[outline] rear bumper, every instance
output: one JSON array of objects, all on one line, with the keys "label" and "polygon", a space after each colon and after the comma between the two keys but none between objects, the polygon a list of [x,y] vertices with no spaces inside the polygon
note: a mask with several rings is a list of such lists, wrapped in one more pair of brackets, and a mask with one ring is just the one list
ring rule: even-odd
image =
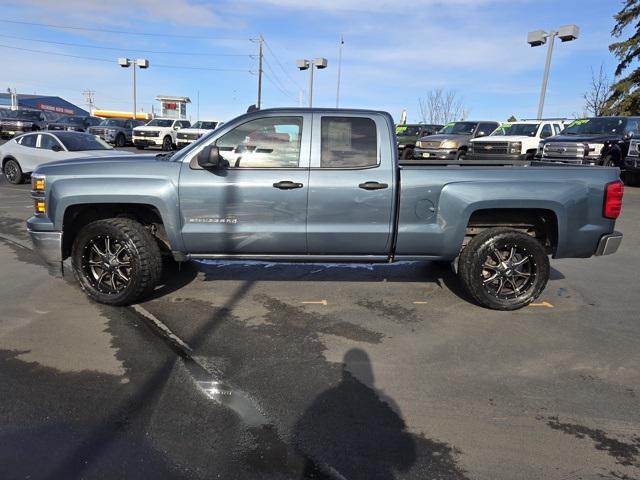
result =
[{"label": "rear bumper", "polygon": [[52,231],[36,231],[29,228],[28,232],[30,236],[35,250],[49,267],[49,272],[53,275],[58,276],[62,276],[62,232]]},{"label": "rear bumper", "polygon": [[598,256],[607,255],[615,253],[618,249],[622,241],[623,235],[619,232],[613,232],[613,233],[604,235],[601,237],[594,255]]}]

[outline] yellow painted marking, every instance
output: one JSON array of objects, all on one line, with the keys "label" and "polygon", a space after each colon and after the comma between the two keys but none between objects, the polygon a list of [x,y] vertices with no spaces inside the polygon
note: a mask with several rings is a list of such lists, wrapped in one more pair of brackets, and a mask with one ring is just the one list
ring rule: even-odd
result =
[{"label": "yellow painted marking", "polygon": [[528,305],[531,307],[540,307],[553,308],[555,307],[551,304],[545,301],[538,303],[532,303]]},{"label": "yellow painted marking", "polygon": [[304,301],[301,303],[306,304],[320,304],[325,306],[328,304],[327,300],[323,300],[319,301]]},{"label": "yellow painted marking", "polygon": [[414,301],[413,304],[418,305],[424,305],[429,303],[426,301]]}]

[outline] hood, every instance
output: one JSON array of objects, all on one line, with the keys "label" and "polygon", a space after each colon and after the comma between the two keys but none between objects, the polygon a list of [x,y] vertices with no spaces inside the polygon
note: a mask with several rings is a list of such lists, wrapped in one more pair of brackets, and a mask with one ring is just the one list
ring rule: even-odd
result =
[{"label": "hood", "polygon": [[609,141],[616,141],[621,139],[621,135],[609,134],[578,135],[564,135],[560,134],[549,138],[544,140],[545,143],[553,142],[582,143],[603,143]]},{"label": "hood", "polygon": [[[38,172],[44,173],[52,167],[66,166],[65,167],[96,164],[101,164],[106,165],[111,164],[132,163],[156,161],[156,154],[131,154],[127,152],[123,152],[110,150],[111,151],[101,151],[77,152],[79,156],[75,158],[49,162],[37,168]],[[84,152],[88,155],[81,156]]]},{"label": "hood", "polygon": [[432,135],[424,136],[420,138],[420,140],[431,141],[457,140],[458,141],[468,139],[472,134],[434,134]]},{"label": "hood", "polygon": [[524,135],[502,135],[498,136],[488,136],[477,138],[470,140],[474,143],[493,142],[501,142],[499,141],[508,142],[515,142],[538,141],[537,137],[533,137]]},{"label": "hood", "polygon": [[178,129],[178,133],[186,133],[193,134],[191,133],[204,134],[213,131],[209,129],[189,128],[183,128],[179,130]]},{"label": "hood", "polygon": [[150,131],[167,130],[171,130],[172,128],[173,127],[149,126],[144,125],[146,126],[140,126],[133,129],[135,131]]}]

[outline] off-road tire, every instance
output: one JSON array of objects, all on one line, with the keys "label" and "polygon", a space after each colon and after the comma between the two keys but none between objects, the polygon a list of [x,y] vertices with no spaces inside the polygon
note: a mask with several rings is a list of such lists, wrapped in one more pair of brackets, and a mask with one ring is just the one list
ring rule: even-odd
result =
[{"label": "off-road tire", "polygon": [[455,159],[458,161],[462,161],[465,160],[467,152],[464,150],[459,150],[456,155]]},{"label": "off-road tire", "polygon": [[13,184],[22,184],[26,177],[17,161],[12,158],[5,162],[3,169],[3,173],[8,181]]},{"label": "off-road tire", "polygon": [[115,146],[119,148],[124,147],[126,143],[126,139],[124,135],[122,134],[118,134],[116,137],[115,142]]},{"label": "off-road tire", "polygon": [[172,138],[170,136],[166,136],[163,138],[163,142],[161,147],[162,151],[171,151],[173,146],[172,142]]},{"label": "off-road tire", "polygon": [[614,156],[610,154],[608,154],[603,158],[602,163],[603,166],[612,167],[616,167],[618,166],[616,162],[616,160]]},{"label": "off-road tire", "polygon": [[405,148],[402,153],[401,155],[401,159],[405,160],[412,159],[413,157],[413,148]]},{"label": "off-road tire", "polygon": [[[97,302],[110,305],[128,305],[142,299],[152,291],[161,277],[162,261],[158,244],[150,232],[142,225],[134,220],[126,218],[110,218],[89,223],[79,232],[73,244],[71,255],[73,273],[81,288],[89,297]],[[102,291],[96,287],[95,280],[91,280],[87,267],[87,249],[90,242],[102,237],[108,237],[124,245],[129,255],[130,260],[129,283],[120,293],[109,293]]]},{"label": "off-road tire", "polygon": [[[497,310],[514,310],[524,307],[536,299],[546,287],[550,273],[549,258],[543,246],[537,239],[517,230],[499,227],[486,230],[474,237],[463,250],[460,255],[458,265],[458,275],[463,287],[474,301],[486,308]],[[484,267],[495,249],[509,249],[514,246],[524,252],[524,256],[528,256],[528,262],[530,270],[529,280],[521,286],[526,286],[520,294],[514,291],[513,298],[503,298],[489,291],[489,287],[485,286],[487,274],[491,272]]]}]

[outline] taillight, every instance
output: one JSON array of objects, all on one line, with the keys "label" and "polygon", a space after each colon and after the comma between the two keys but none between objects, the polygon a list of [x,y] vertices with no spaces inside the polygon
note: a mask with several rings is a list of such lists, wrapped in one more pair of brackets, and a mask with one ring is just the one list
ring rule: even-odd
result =
[{"label": "taillight", "polygon": [[606,187],[603,214],[604,218],[615,219],[620,215],[622,207],[622,201],[624,190],[624,186],[622,181],[617,181],[608,184]]}]

